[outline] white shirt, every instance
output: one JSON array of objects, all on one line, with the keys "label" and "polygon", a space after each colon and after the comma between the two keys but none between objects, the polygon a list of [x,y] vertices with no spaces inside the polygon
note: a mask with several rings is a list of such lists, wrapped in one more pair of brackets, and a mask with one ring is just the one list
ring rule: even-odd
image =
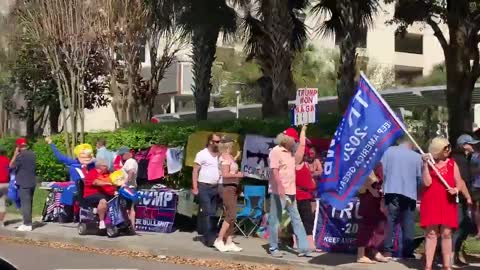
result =
[{"label": "white shirt", "polygon": [[137,177],[138,169],[138,164],[136,160],[132,158],[130,158],[124,162],[122,169],[127,175],[129,171],[133,169],[134,173],[132,180],[128,182],[128,185],[132,185],[136,187],[137,185],[136,181]]},{"label": "white shirt", "polygon": [[200,165],[200,169],[198,178],[198,182],[210,184],[219,184],[220,178],[219,164],[219,160],[218,156],[214,156],[209,152],[207,148],[206,148],[197,153],[195,158],[194,163]]}]

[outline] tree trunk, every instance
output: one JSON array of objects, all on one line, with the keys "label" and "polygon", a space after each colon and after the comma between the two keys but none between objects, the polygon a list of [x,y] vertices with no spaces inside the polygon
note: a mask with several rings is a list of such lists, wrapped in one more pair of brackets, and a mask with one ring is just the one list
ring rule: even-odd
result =
[{"label": "tree trunk", "polygon": [[211,80],[211,76],[212,66],[215,59],[216,45],[219,33],[219,30],[212,27],[206,28],[203,26],[199,26],[194,30],[192,40],[192,53],[193,66],[192,70],[194,83],[193,88],[195,101],[196,117],[197,120],[207,120],[208,116],[208,111],[210,100],[210,95],[212,87]]},{"label": "tree trunk", "polygon": [[26,133],[26,137],[29,138],[33,138],[35,135],[35,110],[32,104],[32,102],[27,102],[26,109]]},{"label": "tree trunk", "polygon": [[59,119],[61,111],[60,107],[60,103],[59,105],[57,101],[56,104],[51,104],[49,107],[49,116],[50,130],[51,134],[58,134],[59,132]]},{"label": "tree trunk", "polygon": [[466,132],[472,132],[473,126],[472,103],[472,93],[475,82],[471,80],[468,72],[463,69],[462,59],[455,56],[456,55],[462,54],[462,52],[451,52],[449,58],[447,65],[447,91],[446,95],[447,99],[448,117],[448,124],[449,138],[453,146],[455,143],[457,138],[462,134]]},{"label": "tree trunk", "polygon": [[[270,62],[271,73],[266,75],[271,78],[272,88],[272,100],[274,115],[276,116],[287,117],[289,112],[288,105],[288,98],[291,93],[295,91],[291,69],[293,58],[293,49],[291,45],[291,41],[293,33],[293,23],[288,6],[288,1],[284,0],[268,0],[268,4],[262,4],[262,14],[264,14],[264,24],[267,31],[272,38],[274,44],[266,45],[271,48],[268,61]],[[268,97],[265,101],[269,101]]]},{"label": "tree trunk", "polygon": [[347,35],[340,44],[340,64],[339,69],[337,75],[337,89],[338,101],[339,109],[340,113],[344,113],[348,107],[349,103],[355,92],[355,85],[356,63],[356,47],[351,35]]},{"label": "tree trunk", "polygon": [[272,94],[273,90],[272,79],[266,76],[262,76],[261,78],[257,80],[257,83],[261,91],[262,95],[262,117],[263,119],[273,117],[275,116],[275,109],[273,105]]}]

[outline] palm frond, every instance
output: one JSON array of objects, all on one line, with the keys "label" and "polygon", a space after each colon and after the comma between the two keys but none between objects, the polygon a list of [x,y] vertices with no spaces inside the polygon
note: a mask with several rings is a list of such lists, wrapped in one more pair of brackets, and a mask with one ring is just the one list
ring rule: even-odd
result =
[{"label": "palm frond", "polygon": [[242,24],[242,28],[244,31],[243,38],[245,42],[244,49],[247,56],[247,61],[251,60],[257,56],[260,55],[262,43],[262,39],[265,39],[267,36],[262,26],[262,22],[256,18],[249,12],[244,18]]},{"label": "palm frond", "polygon": [[292,47],[295,51],[299,51],[302,50],[305,46],[307,39],[308,39],[307,34],[307,29],[305,24],[302,20],[295,16],[294,12],[290,12],[292,18],[293,28],[291,40]]}]

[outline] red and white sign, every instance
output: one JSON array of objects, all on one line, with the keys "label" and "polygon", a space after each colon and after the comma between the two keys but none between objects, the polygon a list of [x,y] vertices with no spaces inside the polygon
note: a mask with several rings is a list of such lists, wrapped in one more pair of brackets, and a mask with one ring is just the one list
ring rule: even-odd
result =
[{"label": "red and white sign", "polygon": [[318,102],[318,88],[301,88],[297,90],[294,114],[294,125],[301,125],[311,123],[316,123],[316,106]]}]

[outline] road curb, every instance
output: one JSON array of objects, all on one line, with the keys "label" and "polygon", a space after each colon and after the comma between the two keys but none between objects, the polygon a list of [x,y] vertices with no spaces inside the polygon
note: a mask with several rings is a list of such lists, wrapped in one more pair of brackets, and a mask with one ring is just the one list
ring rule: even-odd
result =
[{"label": "road curb", "polygon": [[143,246],[136,241],[128,243],[117,241],[114,239],[94,239],[77,236],[56,235],[34,232],[21,232],[9,229],[0,229],[0,236],[21,238],[26,239],[39,241],[56,242],[68,243],[88,247],[96,248],[115,249],[115,248],[136,251],[140,251],[161,256],[171,256],[201,259],[212,259],[229,261],[246,262],[260,264],[267,264],[290,267],[294,267],[294,269],[315,269],[330,270],[334,269],[343,270],[358,270],[364,268],[358,268],[339,266],[327,266],[283,259],[278,259],[267,256],[268,255],[258,256],[235,253],[216,253],[189,249],[181,250],[170,248],[151,248]]}]

